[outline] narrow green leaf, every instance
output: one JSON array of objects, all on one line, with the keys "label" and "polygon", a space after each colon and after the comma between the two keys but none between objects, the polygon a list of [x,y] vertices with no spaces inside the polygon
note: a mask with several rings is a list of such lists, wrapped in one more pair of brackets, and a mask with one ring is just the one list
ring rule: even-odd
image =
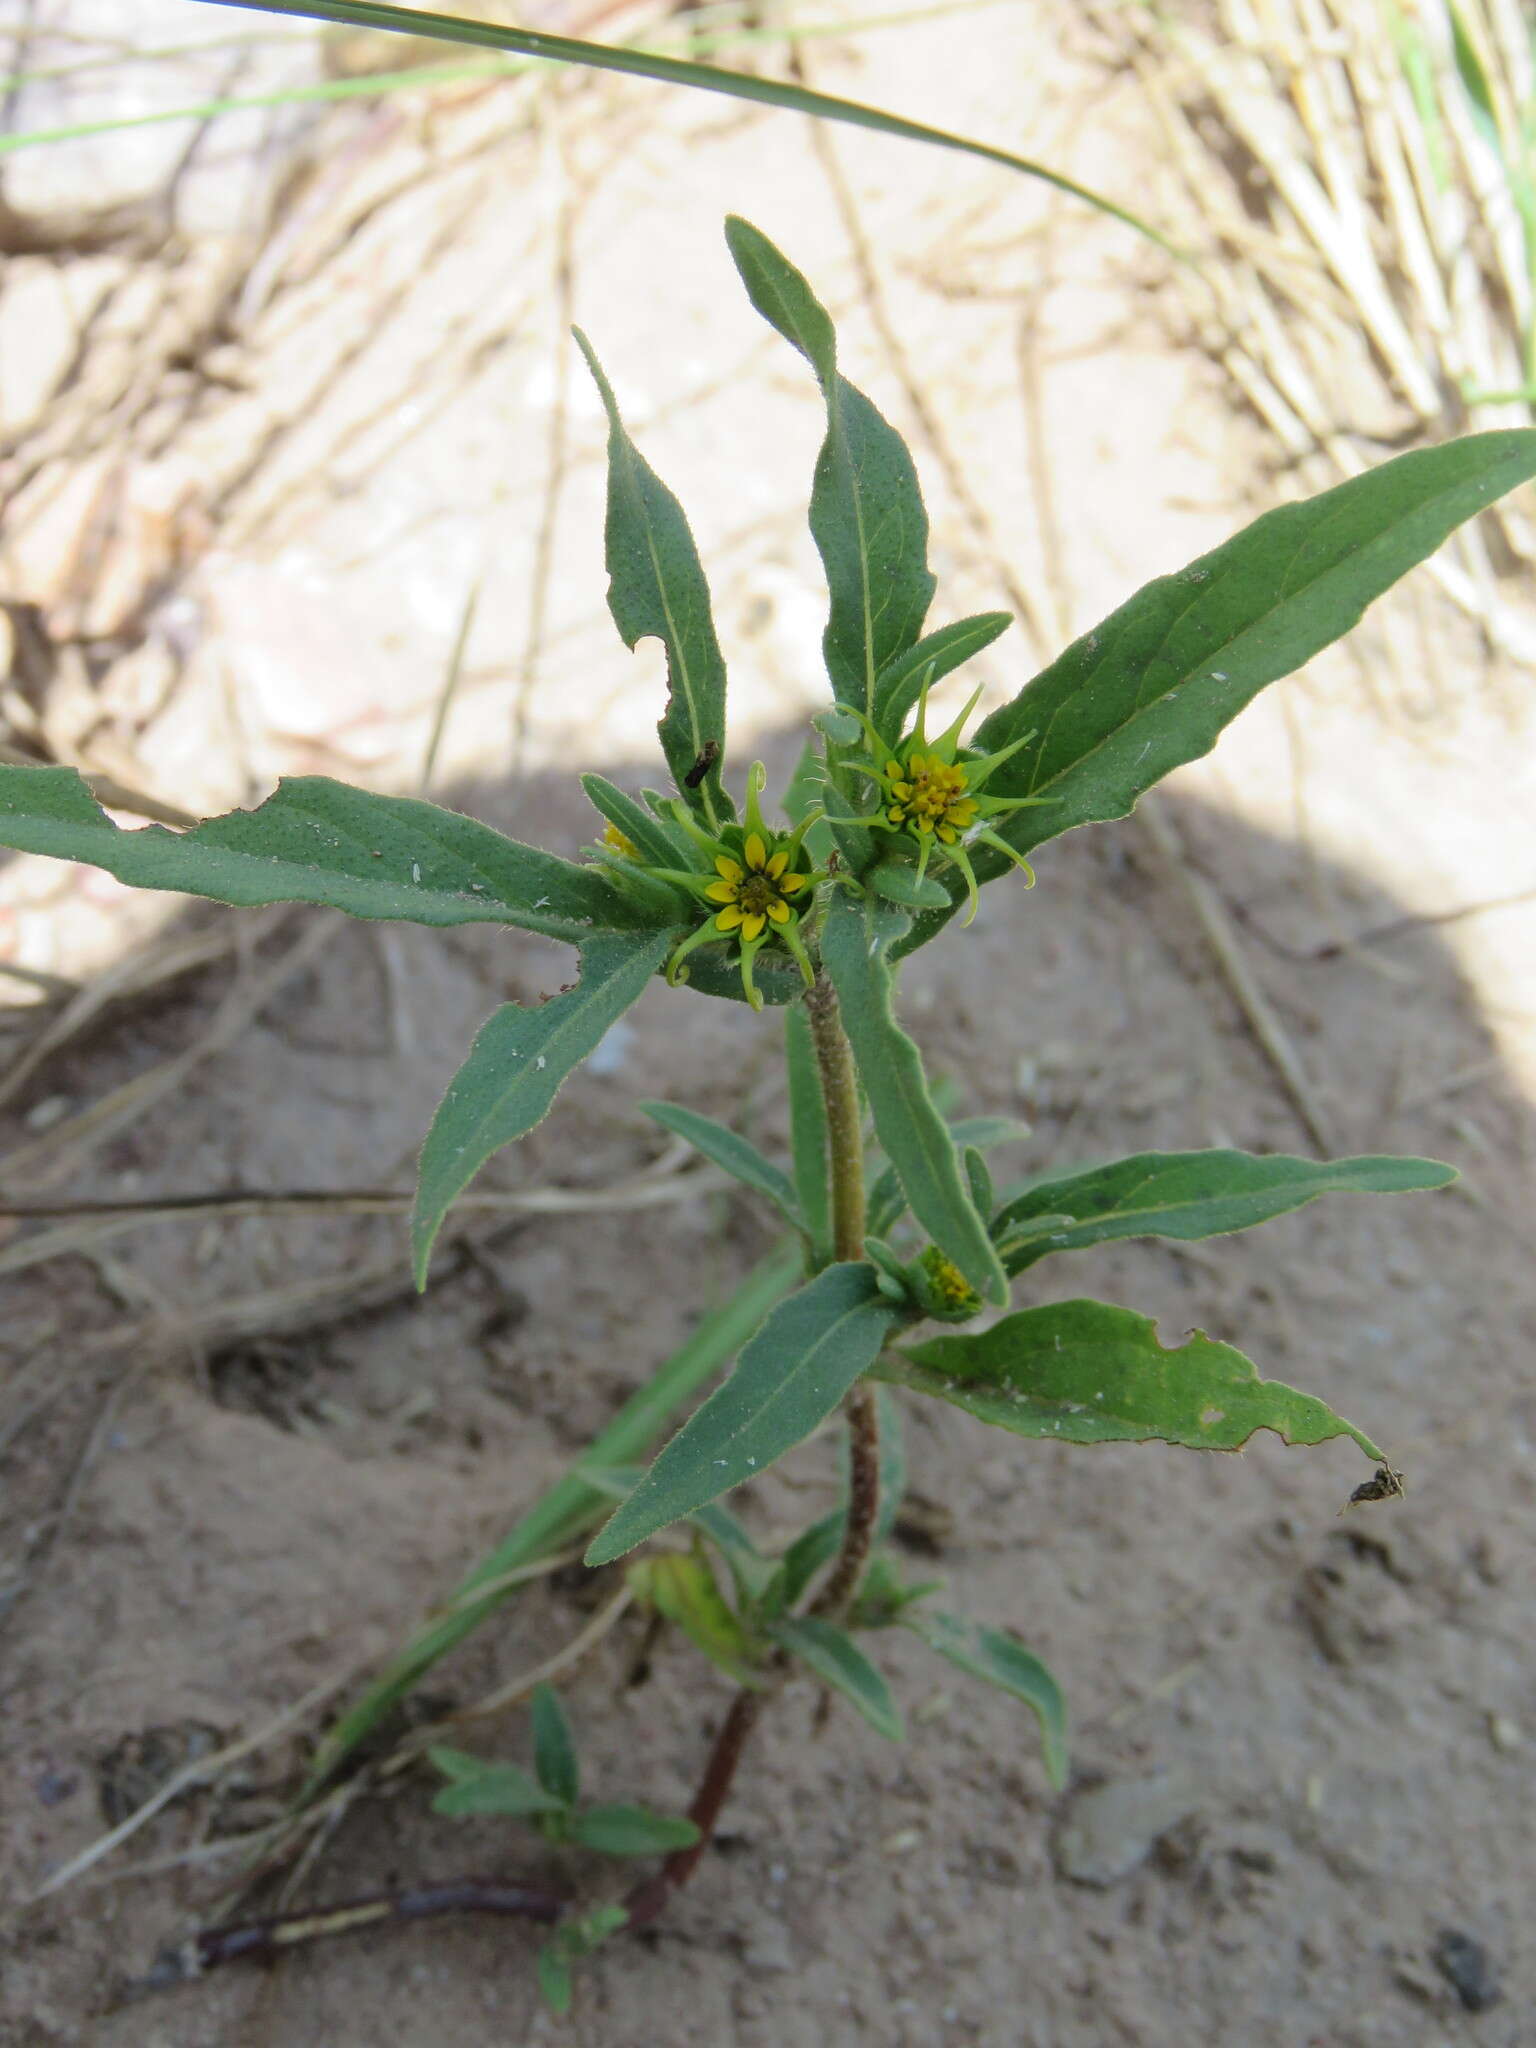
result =
[{"label": "narrow green leaf", "polygon": [[594,1851],[613,1856],[635,1857],[659,1854],[693,1846],[699,1839],[699,1829],[692,1821],[680,1816],[663,1815],[638,1806],[619,1804],[595,1805],[573,1817],[571,1838]]},{"label": "narrow green leaf", "polygon": [[1052,1785],[1059,1790],[1066,1786],[1068,1761],[1066,1704],[1060,1689],[1047,1667],[1005,1632],[948,1612],[914,1609],[901,1614],[901,1624],[919,1636],[931,1649],[968,1673],[1028,1704],[1039,1720],[1046,1767]]},{"label": "narrow green leaf", "polygon": [[212,0],[214,4],[462,43],[681,85],[869,129],[879,133],[965,153],[1044,182],[1082,200],[1166,248],[1165,239],[1133,213],[1033,161],[984,143],[852,101],[823,94],[790,82],[624,47],[600,44],[365,0]]},{"label": "narrow green leaf", "polygon": [[882,669],[875,682],[872,722],[886,742],[894,744],[925,687],[931,687],[997,639],[1014,622],[1007,612],[991,612],[962,619],[929,633]]},{"label": "narrow green leaf", "polygon": [[496,1150],[529,1132],[546,1114],[567,1074],[593,1051],[611,1025],[633,1004],[666,955],[671,939],[665,935],[590,937],[581,949],[580,979],[574,987],[537,1007],[503,1006],[482,1027],[440,1106],[423,1149],[411,1228],[417,1287],[424,1287],[433,1244],[451,1203]]},{"label": "narrow green leaf", "polygon": [[682,505],[640,454],[624,428],[611,388],[585,335],[578,328],[574,334],[600,393],[609,422],[608,493],[605,538],[610,610],[625,644],[633,649],[641,638],[658,637],[665,647],[669,689],[666,709],[657,731],[678,790],[712,829],[734,817],[734,806],[720,784],[725,745],[726,668],[715,631],[707,582]]},{"label": "narrow green leaf", "polygon": [[725,228],[730,251],[756,309],[811,363],[826,402],[829,429],[816,465],[809,521],[827,576],[832,605],[823,648],[835,699],[873,715],[877,676],[917,641],[936,583],[927,566],[928,523],[914,466],[904,442],[867,398],[838,373],[833,323],[802,275],[759,230],[733,215]]},{"label": "narrow green leaf", "polygon": [[831,1236],[827,1124],[824,1098],[810,1028],[803,1006],[797,1003],[785,1012],[785,1045],[793,1172],[799,1212],[811,1244],[813,1257],[818,1264],[830,1255]]},{"label": "narrow green leaf", "polygon": [[846,1518],[845,1508],[838,1508],[821,1517],[803,1531],[784,1552],[775,1581],[771,1585],[764,1608],[771,1614],[782,1614],[795,1606],[818,1573],[829,1565],[840,1549]]},{"label": "narrow green leaf", "polygon": [[824,1620],[808,1617],[771,1623],[770,1633],[787,1650],[806,1664],[823,1682],[846,1697],[876,1732],[897,1742],[904,1738],[903,1720],[887,1682],[846,1631]]},{"label": "narrow green leaf", "polygon": [[1012,1276],[1046,1255],[1114,1239],[1151,1236],[1189,1241],[1243,1230],[1300,1207],[1323,1194],[1336,1191],[1391,1193],[1437,1189],[1456,1179],[1455,1169],[1425,1159],[1365,1156],[1322,1163],[1283,1155],[1256,1155],[1226,1149],[1137,1155],[1064,1177],[1039,1179],[995,1216],[992,1232]]},{"label": "narrow green leaf", "polygon": [[432,1811],[451,1817],[492,1816],[529,1816],[561,1810],[564,1803],[538,1784],[516,1765],[491,1763],[447,1748],[433,1747],[428,1752],[431,1761],[451,1781],[432,1801]]},{"label": "narrow green leaf", "polygon": [[580,944],[598,930],[642,929],[656,920],[623,899],[601,872],[519,843],[478,821],[419,799],[379,795],[322,777],[283,778],[274,794],[253,811],[235,811],[178,832],[156,825],[126,831],[112,823],[73,769],[0,766],[0,846],[98,866],[130,886],[182,892],[241,907],[289,901],[329,906],[358,917],[450,926],[479,922],[507,923]]},{"label": "narrow green leaf", "polygon": [[[306,1806],[377,1726],[444,1656],[471,1634],[518,1591],[530,1570],[600,1521],[608,1513],[609,1497],[577,1467],[560,1479],[467,1576],[442,1611],[430,1618],[324,1737],[295,1806]],[[596,1465],[618,1464],[645,1451],[674,1411],[737,1351],[793,1282],[800,1263],[798,1252],[785,1243],[758,1264],[724,1302],[703,1315],[689,1337],[623,1405],[585,1454]]]},{"label": "narrow green leaf", "polygon": [[746,1604],[757,1599],[774,1576],[775,1563],[759,1551],[738,1519],[717,1501],[695,1511],[688,1519],[714,1546],[726,1563],[741,1601]]},{"label": "narrow green leaf", "polygon": [[1023,1142],[1032,1136],[1032,1127],[1022,1120],[998,1115],[982,1115],[956,1119],[950,1126],[952,1139],[958,1148],[972,1147],[985,1152],[1004,1144]]},{"label": "narrow green leaf", "polygon": [[[1025,733],[1034,735],[988,780],[987,795],[1050,797],[1051,803],[1019,811],[994,827],[1021,854],[1078,826],[1125,816],[1142,794],[1175,768],[1208,752],[1226,725],[1267,685],[1292,672],[1356,625],[1367,606],[1437,548],[1457,526],[1536,474],[1536,429],[1485,433],[1402,455],[1310,499],[1271,510],[1226,543],[1178,573],[1147,585],[983,722],[974,739],[978,749],[998,751]],[[932,938],[965,896],[959,880],[951,880],[952,908],[923,914],[893,952],[897,958]],[[992,880],[1009,866],[1003,856],[979,844],[971,856],[979,880]]]},{"label": "narrow green leaf", "polygon": [[831,1414],[858,1377],[873,1364],[893,1319],[892,1307],[879,1296],[872,1268],[862,1264],[833,1264],[776,1308],[743,1352],[734,1372],[662,1451],[646,1476],[588,1548],[588,1564],[608,1563],[651,1535],[769,1467]]},{"label": "narrow green leaf", "polygon": [[717,1121],[685,1107],[648,1100],[637,1105],[645,1114],[687,1142],[729,1174],[773,1203],[792,1227],[804,1227],[794,1186],[787,1175],[747,1140]]},{"label": "narrow green leaf", "polygon": [[687,869],[691,861],[691,845],[681,831],[664,822],[601,775],[587,772],[580,777],[582,788],[599,813],[628,837],[646,861],[662,868]]},{"label": "narrow green leaf", "polygon": [[567,1719],[557,1694],[548,1684],[541,1683],[534,1688],[530,1701],[535,1753],[535,1774],[544,1791],[566,1808],[574,1806],[580,1795],[579,1762]]},{"label": "narrow green leaf", "polygon": [[722,1595],[706,1557],[697,1553],[663,1552],[636,1560],[628,1568],[628,1581],[639,1598],[680,1629],[706,1658],[739,1684],[754,1685],[761,1683],[753,1644],[742,1623]]},{"label": "narrow green leaf", "polygon": [[1006,1281],[986,1231],[962,1180],[953,1137],[929,1094],[917,1048],[894,1020],[887,947],[906,926],[900,914],[881,914],[840,895],[829,909],[822,937],[823,959],[837,991],[843,1021],[869,1101],[879,1142],[898,1175],[915,1219],[980,1294],[998,1303],[1007,1300]]},{"label": "narrow green leaf", "polygon": [[574,1992],[573,1976],[569,1960],[554,1942],[541,1945],[536,1958],[536,1971],[540,1992],[546,2006],[556,2017],[565,2017],[570,2010]]},{"label": "narrow green leaf", "polygon": [[969,1146],[963,1149],[962,1156],[972,1201],[978,1213],[984,1217],[991,1216],[994,1204],[993,1182],[984,1156],[979,1147]]},{"label": "narrow green leaf", "polygon": [[1028,1308],[981,1332],[944,1335],[907,1350],[894,1350],[875,1368],[880,1378],[947,1400],[984,1421],[1022,1436],[1083,1444],[1158,1439],[1196,1449],[1238,1451],[1257,1430],[1271,1429],[1290,1445],[1311,1445],[1346,1434],[1379,1463],[1384,1456],[1368,1437],[1317,1399],[1276,1381],[1265,1381],[1243,1353],[1196,1332],[1175,1348],[1161,1346],[1153,1320],[1122,1308],[1086,1299]]}]

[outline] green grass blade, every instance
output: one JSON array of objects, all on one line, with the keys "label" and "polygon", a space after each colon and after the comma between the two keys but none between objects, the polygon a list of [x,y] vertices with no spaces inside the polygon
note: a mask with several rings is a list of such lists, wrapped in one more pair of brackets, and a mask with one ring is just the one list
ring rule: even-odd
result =
[{"label": "green grass blade", "polygon": [[327,1735],[320,1747],[299,1800],[308,1804],[381,1721],[446,1656],[517,1592],[526,1569],[559,1552],[611,1512],[610,1495],[584,1478],[580,1467],[621,1465],[643,1454],[672,1416],[739,1349],[795,1280],[800,1264],[797,1249],[785,1243],[760,1262],[723,1304],[705,1315],[687,1340],[628,1401],[588,1448],[580,1464],[552,1487],[465,1579],[445,1608],[430,1619]]},{"label": "green grass blade", "polygon": [[831,1415],[856,1379],[873,1364],[895,1315],[878,1291],[871,1266],[844,1262],[829,1267],[776,1308],[743,1351],[734,1372],[666,1446],[645,1477],[587,1550],[589,1565],[609,1563],[651,1535],[763,1471]]},{"label": "green grass blade", "polygon": [[200,0],[212,4],[444,40],[677,84],[869,129],[876,132],[970,155],[1044,182],[1079,199],[1166,248],[1166,240],[1132,212],[1036,162],[982,142],[788,82],[644,52],[358,0]]},{"label": "green grass blade", "polygon": [[284,778],[273,795],[253,811],[235,811],[178,832],[156,825],[126,831],[113,824],[74,769],[0,766],[0,846],[98,866],[132,887],[182,892],[241,907],[289,901],[328,906],[358,917],[451,926],[477,922],[509,923],[579,945],[598,932],[643,929],[648,917],[622,898],[599,871],[519,843],[480,822],[419,799],[379,795],[322,777]]},{"label": "green grass blade", "polygon": [[867,398],[838,372],[833,324],[802,274],[753,225],[732,215],[725,226],[730,252],[756,310],[811,364],[825,400],[828,426],[815,471],[810,510],[810,526],[823,562],[830,594],[830,615],[822,643],[835,698],[873,716],[877,676],[916,643],[936,585],[927,565],[928,520],[912,459],[902,439]]},{"label": "green grass blade", "polygon": [[[1401,456],[1308,500],[1278,507],[1182,571],[1147,585],[983,722],[974,743],[988,752],[1032,735],[987,783],[987,795],[1051,798],[996,825],[1000,834],[1021,854],[1078,826],[1125,816],[1140,797],[1173,769],[1210,751],[1223,729],[1265,686],[1292,672],[1351,629],[1372,602],[1436,549],[1457,526],[1536,474],[1536,429],[1479,434]],[[956,882],[951,910],[924,913],[892,951],[897,958],[932,938],[964,897]],[[982,845],[971,856],[979,880],[992,880],[1009,868],[1006,858]]]},{"label": "green grass blade", "polygon": [[1454,1168],[1424,1159],[1368,1156],[1321,1162],[1280,1155],[1250,1155],[1233,1149],[1137,1155],[1071,1175],[1038,1179],[994,1216],[992,1229],[1010,1275],[1016,1275],[1046,1255],[1116,1239],[1153,1236],[1185,1241],[1230,1234],[1290,1212],[1331,1191],[1398,1193],[1439,1189],[1457,1178]]},{"label": "green grass blade", "polygon": [[1006,1281],[982,1219],[977,1213],[961,1174],[954,1138],[930,1095],[917,1047],[896,1022],[892,1010],[892,978],[886,955],[891,938],[905,929],[905,919],[875,912],[841,894],[830,907],[822,937],[823,958],[838,995],[842,1019],[871,1108],[879,1144],[897,1173],[915,1219],[980,1294],[998,1303],[1007,1300]]},{"label": "green grass blade", "polygon": [[413,1264],[418,1288],[424,1288],[433,1244],[452,1201],[496,1151],[526,1134],[545,1116],[567,1075],[594,1050],[607,1030],[636,1001],[668,952],[670,934],[593,936],[582,949],[579,983],[535,1008],[504,1004],[482,1027],[437,1112],[423,1148],[412,1220]]},{"label": "green grass blade", "polygon": [[1368,1437],[1317,1399],[1276,1381],[1264,1381],[1244,1354],[1195,1332],[1180,1346],[1164,1348],[1151,1319],[1125,1309],[1087,1299],[1035,1307],[1007,1317],[983,1332],[943,1335],[910,1349],[890,1351],[876,1369],[877,1377],[948,1401],[982,1420],[1020,1436],[1085,1444],[1156,1439],[1194,1449],[1236,1451],[1259,1429],[1273,1430],[1287,1444],[1312,1445],[1346,1434],[1379,1463],[1383,1455]]},{"label": "green grass blade", "polygon": [[[611,387],[586,337],[577,329],[574,334],[600,393],[609,424],[608,487],[605,539],[610,610],[625,644],[632,649],[641,638],[658,637],[666,650],[669,698],[658,731],[676,786],[712,831],[734,816],[734,808],[720,781],[725,745],[726,669],[714,627],[708,586],[688,523],[679,501],[643,458],[624,428]],[[708,757],[710,765],[701,772],[697,764]]]},{"label": "green grass blade", "polygon": [[904,1739],[903,1720],[886,1680],[847,1631],[821,1619],[808,1617],[780,1621],[771,1625],[770,1634],[830,1687],[844,1695],[876,1732],[895,1742]]}]

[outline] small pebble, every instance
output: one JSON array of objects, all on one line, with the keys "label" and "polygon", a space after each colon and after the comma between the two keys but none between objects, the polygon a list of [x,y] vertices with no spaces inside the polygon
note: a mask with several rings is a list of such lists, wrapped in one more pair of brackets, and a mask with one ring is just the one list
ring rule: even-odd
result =
[{"label": "small pebble", "polygon": [[1438,1934],[1433,1952],[1433,1961],[1452,1988],[1464,2009],[1470,2012],[1486,2011],[1499,2002],[1502,1996],[1495,1968],[1487,1951],[1479,1941],[1463,1931],[1446,1928]]},{"label": "small pebble", "polygon": [[1058,1873],[1078,1883],[1104,1889],[1128,1876],[1146,1860],[1157,1840],[1197,1808],[1198,1798],[1190,1780],[1171,1774],[1159,1774],[1145,1778],[1113,1780],[1078,1794],[1056,1836],[1054,1851]]}]

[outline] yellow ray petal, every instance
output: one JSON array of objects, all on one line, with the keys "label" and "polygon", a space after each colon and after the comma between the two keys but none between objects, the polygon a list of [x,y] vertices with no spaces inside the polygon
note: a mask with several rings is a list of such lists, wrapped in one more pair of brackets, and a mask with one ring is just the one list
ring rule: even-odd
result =
[{"label": "yellow ray petal", "polygon": [[743,939],[750,941],[757,939],[763,932],[765,925],[765,915],[759,911],[745,914],[741,923],[741,931]]},{"label": "yellow ray petal", "polygon": [[722,904],[731,903],[737,899],[741,881],[720,879],[707,885],[702,893],[711,901]]},{"label": "yellow ray petal", "polygon": [[777,925],[781,925],[787,922],[791,914],[789,906],[781,900],[776,900],[767,905],[766,916]]},{"label": "yellow ray petal", "polygon": [[789,857],[785,850],[781,849],[773,854],[767,862],[765,871],[771,879],[778,880],[783,874],[788,865]]},{"label": "yellow ray petal", "polygon": [[728,856],[721,854],[716,857],[714,865],[718,874],[727,881],[738,882],[744,879],[744,871],[740,864]]},{"label": "yellow ray petal", "polygon": [[753,832],[746,837],[743,850],[747,865],[750,869],[759,871],[763,869],[767,856],[767,849],[764,841],[760,834]]},{"label": "yellow ray petal", "polygon": [[715,920],[716,928],[723,932],[729,932],[742,925],[744,914],[737,903],[732,903],[718,913]]}]

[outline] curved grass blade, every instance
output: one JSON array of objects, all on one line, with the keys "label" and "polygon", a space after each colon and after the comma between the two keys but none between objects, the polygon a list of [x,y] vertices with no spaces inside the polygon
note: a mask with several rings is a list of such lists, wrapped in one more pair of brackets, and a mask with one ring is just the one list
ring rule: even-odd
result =
[{"label": "curved grass blade", "polygon": [[[1267,685],[1292,672],[1355,626],[1367,607],[1473,515],[1536,474],[1536,429],[1520,429],[1470,436],[1438,447],[1404,454],[1310,499],[1274,509],[1184,570],[1147,585],[985,720],[975,735],[976,748],[994,752],[1026,733],[1033,735],[988,781],[988,795],[1050,797],[993,826],[1020,855],[1083,824],[1119,818],[1172,769],[1208,752],[1228,723]],[[951,909],[924,913],[892,953],[898,958],[931,939],[965,898],[962,883],[951,879]],[[970,856],[979,881],[993,880],[1010,866],[1004,856],[981,844]]]},{"label": "curved grass blade", "polygon": [[1121,1238],[1151,1236],[1191,1241],[1241,1231],[1294,1210],[1324,1194],[1337,1191],[1392,1193],[1434,1190],[1456,1180],[1456,1169],[1425,1159],[1364,1156],[1323,1163],[1284,1155],[1254,1155],[1232,1150],[1137,1155],[1072,1175],[1040,1179],[997,1212],[991,1229],[1012,1277],[1048,1254]]},{"label": "curved grass blade", "polygon": [[929,1093],[917,1047],[895,1021],[891,1005],[892,985],[886,952],[892,938],[904,930],[906,921],[839,895],[829,909],[822,937],[823,959],[837,991],[843,1022],[869,1102],[879,1143],[896,1172],[916,1221],[980,1294],[998,1303],[1007,1300],[1006,1281],[986,1229],[962,1178],[953,1137]]},{"label": "curved grass blade", "polygon": [[1066,1704],[1059,1686],[1047,1667],[1005,1632],[951,1613],[917,1608],[902,1614],[899,1623],[920,1637],[929,1647],[967,1673],[1018,1698],[1033,1710],[1039,1722],[1047,1773],[1054,1788],[1061,1791],[1066,1786],[1068,1761]]},{"label": "curved grass blade", "polygon": [[423,1148],[412,1220],[413,1263],[418,1288],[424,1288],[433,1244],[451,1202],[495,1152],[533,1128],[545,1116],[566,1076],[593,1051],[607,1030],[635,1002],[670,947],[670,934],[591,937],[581,950],[581,977],[575,986],[533,1009],[507,1003],[484,1024],[437,1112]]},{"label": "curved grass blade", "polygon": [[892,1350],[875,1369],[877,1377],[948,1401],[988,1423],[1022,1436],[1083,1444],[1156,1439],[1196,1449],[1238,1451],[1257,1430],[1271,1429],[1290,1445],[1313,1445],[1344,1434],[1379,1464],[1384,1456],[1368,1437],[1316,1398],[1260,1376],[1245,1355],[1196,1331],[1181,1346],[1163,1348],[1152,1319],[1109,1304],[1077,1299],[1020,1311],[982,1332],[941,1336],[908,1350]]},{"label": "curved grass blade", "polygon": [[847,1631],[816,1617],[780,1620],[770,1625],[769,1634],[828,1685],[846,1697],[875,1731],[893,1742],[905,1738],[903,1720],[886,1680]]},{"label": "curved grass blade", "polygon": [[283,778],[275,793],[253,811],[237,810],[178,832],[159,825],[129,830],[115,826],[73,768],[0,766],[0,846],[99,866],[129,886],[180,892],[242,907],[289,901],[325,905],[362,918],[403,920],[437,927],[500,921],[581,945],[598,930],[643,930],[652,919],[619,895],[601,872],[517,842],[477,820],[419,799],[380,795],[322,777]]},{"label": "curved grass blade", "polygon": [[812,366],[826,402],[828,427],[815,470],[809,523],[827,575],[831,610],[822,645],[835,699],[873,717],[877,676],[916,643],[937,582],[927,567],[928,522],[914,465],[904,442],[874,406],[838,372],[833,324],[803,276],[757,228],[733,215],[725,223],[730,252],[755,308]]},{"label": "curved grass blade", "polygon": [[977,157],[1046,183],[1081,200],[1166,248],[1166,239],[1130,211],[1034,161],[993,146],[859,103],[814,91],[793,83],[645,52],[360,0],[202,0],[202,4],[216,4],[465,44],[677,84],[839,122]]},{"label": "curved grass blade", "polygon": [[829,1267],[777,1307],[744,1350],[734,1372],[667,1445],[644,1478],[589,1547],[586,1561],[592,1566],[612,1561],[657,1531],[763,1471],[831,1415],[856,1379],[873,1364],[895,1315],[878,1292],[872,1267],[842,1262]]},{"label": "curved grass blade", "polygon": [[675,1411],[742,1346],[794,1281],[799,1267],[798,1252],[785,1243],[760,1262],[723,1304],[704,1315],[691,1335],[629,1399],[590,1446],[581,1464],[556,1483],[465,1579],[442,1611],[430,1619],[323,1739],[296,1804],[307,1805],[381,1722],[436,1664],[514,1595],[532,1570],[603,1519],[611,1507],[610,1494],[584,1476],[584,1465],[616,1466],[643,1453]]},{"label": "curved grass blade", "polygon": [[714,627],[708,587],[688,523],[679,501],[642,457],[625,430],[611,388],[585,335],[577,328],[573,333],[599,391],[609,424],[608,487],[605,540],[610,610],[625,644],[632,650],[641,638],[658,637],[666,650],[669,698],[657,731],[677,789],[712,831],[734,817],[734,806],[720,784],[725,742],[726,669]]},{"label": "curved grass blade", "polygon": [[650,1101],[636,1105],[649,1117],[684,1140],[732,1176],[773,1203],[792,1228],[805,1228],[794,1187],[787,1175],[745,1138],[713,1119],[679,1105]]}]

